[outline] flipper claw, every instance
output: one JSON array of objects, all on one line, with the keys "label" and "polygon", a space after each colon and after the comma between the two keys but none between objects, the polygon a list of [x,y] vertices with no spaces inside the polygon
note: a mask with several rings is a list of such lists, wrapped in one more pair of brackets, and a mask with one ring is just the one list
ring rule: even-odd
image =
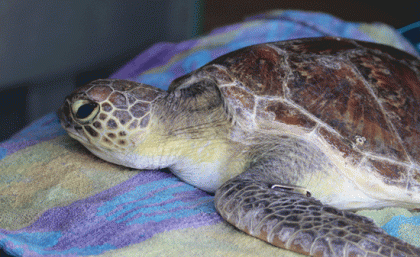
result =
[{"label": "flipper claw", "polygon": [[299,193],[308,197],[311,197],[311,194],[306,188],[297,186],[285,185],[279,184],[275,184],[271,186],[271,190],[272,189],[284,191]]}]

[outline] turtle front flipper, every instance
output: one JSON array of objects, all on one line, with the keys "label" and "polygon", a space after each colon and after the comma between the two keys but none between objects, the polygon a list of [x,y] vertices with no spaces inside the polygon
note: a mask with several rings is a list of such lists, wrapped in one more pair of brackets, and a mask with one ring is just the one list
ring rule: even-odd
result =
[{"label": "turtle front flipper", "polygon": [[291,190],[284,190],[269,183],[247,179],[240,175],[223,184],[217,191],[215,197],[216,208],[222,217],[239,229],[243,231],[278,247],[311,256],[335,257],[354,256],[420,256],[420,249],[406,243],[401,240],[388,235],[380,228],[375,225],[370,219],[345,211],[324,205],[319,201],[305,194]]}]

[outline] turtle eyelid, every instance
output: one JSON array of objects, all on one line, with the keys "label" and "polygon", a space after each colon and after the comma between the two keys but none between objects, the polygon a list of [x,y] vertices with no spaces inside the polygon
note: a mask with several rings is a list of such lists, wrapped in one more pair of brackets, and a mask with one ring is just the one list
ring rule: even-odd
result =
[{"label": "turtle eyelid", "polygon": [[85,100],[79,100],[74,103],[72,107],[72,111],[74,119],[78,122],[83,124],[90,123],[96,116],[99,112],[99,104],[96,103],[91,101]]}]

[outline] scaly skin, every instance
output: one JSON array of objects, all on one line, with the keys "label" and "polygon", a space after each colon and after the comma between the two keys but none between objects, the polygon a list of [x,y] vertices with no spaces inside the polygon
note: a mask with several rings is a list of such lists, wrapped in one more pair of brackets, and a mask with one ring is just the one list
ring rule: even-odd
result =
[{"label": "scaly skin", "polygon": [[276,246],[310,256],[331,257],[360,256],[379,256],[383,257],[396,256],[414,257],[420,255],[420,249],[387,234],[370,220],[347,211],[343,211],[323,204],[314,198],[298,193],[283,191],[271,188],[271,184],[253,180],[243,179],[240,176],[227,182],[218,189],[215,196],[215,202],[216,208],[223,218],[239,229],[249,234]]}]

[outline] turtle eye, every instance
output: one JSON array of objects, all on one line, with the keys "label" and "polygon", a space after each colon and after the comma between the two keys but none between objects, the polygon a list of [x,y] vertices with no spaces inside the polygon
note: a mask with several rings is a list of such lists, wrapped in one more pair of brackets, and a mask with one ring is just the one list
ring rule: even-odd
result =
[{"label": "turtle eye", "polygon": [[82,123],[88,123],[92,121],[95,118],[99,111],[99,106],[97,103],[86,100],[80,100],[75,102],[72,109],[74,118],[78,121]]}]

